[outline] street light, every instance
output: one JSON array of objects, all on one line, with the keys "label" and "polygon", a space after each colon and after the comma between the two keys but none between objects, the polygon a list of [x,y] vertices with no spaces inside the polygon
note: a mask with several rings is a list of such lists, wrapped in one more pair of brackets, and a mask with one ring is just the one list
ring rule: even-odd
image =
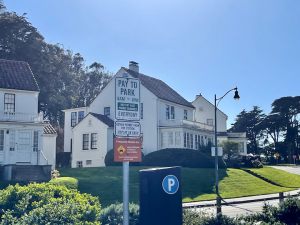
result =
[{"label": "street light", "polygon": [[214,99],[215,115],[215,127],[214,131],[215,141],[215,186],[217,198],[216,199],[216,206],[217,216],[220,212],[221,214],[221,199],[219,193],[219,183],[218,164],[218,151],[217,132],[217,107],[219,103],[229,92],[234,91],[235,91],[234,98],[236,100],[238,100],[240,98],[237,87],[235,87],[226,92],[222,97],[218,98],[217,97],[215,93]]}]

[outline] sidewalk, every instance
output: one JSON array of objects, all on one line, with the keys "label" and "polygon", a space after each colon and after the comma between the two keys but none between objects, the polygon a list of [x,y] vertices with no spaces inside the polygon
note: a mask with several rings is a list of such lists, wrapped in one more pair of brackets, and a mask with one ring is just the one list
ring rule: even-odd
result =
[{"label": "sidewalk", "polygon": [[[257,202],[270,200],[279,199],[279,193],[274,193],[276,194],[272,194],[253,196],[245,197],[228,199],[224,199],[224,202],[222,199],[222,205],[235,204],[240,204],[244,203]],[[216,206],[216,200],[211,200],[209,201],[203,201],[197,202],[183,203],[183,208],[206,207]],[[298,190],[288,191],[290,192],[284,192],[284,197],[291,196],[299,196],[300,189],[296,189]]]}]

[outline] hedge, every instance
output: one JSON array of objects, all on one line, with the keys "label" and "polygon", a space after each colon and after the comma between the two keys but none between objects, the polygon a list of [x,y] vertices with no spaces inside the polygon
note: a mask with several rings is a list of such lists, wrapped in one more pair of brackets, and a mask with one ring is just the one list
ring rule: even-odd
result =
[{"label": "hedge", "polygon": [[58,185],[61,185],[67,187],[67,188],[76,189],[78,188],[78,180],[76,178],[70,177],[57,177],[59,178],[54,178],[48,182],[50,183]]},{"label": "hedge", "polygon": [[[164,149],[153,152],[145,156],[142,163],[143,166],[178,166],[194,168],[214,168],[215,164],[214,157],[212,157],[206,154],[199,150],[187,149],[175,149],[167,148],[169,149]],[[224,161],[219,156],[219,165],[220,169],[225,167]]]}]

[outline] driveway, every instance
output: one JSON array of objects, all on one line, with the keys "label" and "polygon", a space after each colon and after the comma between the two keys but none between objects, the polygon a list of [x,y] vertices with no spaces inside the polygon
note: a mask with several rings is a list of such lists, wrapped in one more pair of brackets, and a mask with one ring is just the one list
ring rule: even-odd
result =
[{"label": "driveway", "polygon": [[287,172],[295,174],[300,175],[300,166],[270,166],[273,168],[283,170]]}]

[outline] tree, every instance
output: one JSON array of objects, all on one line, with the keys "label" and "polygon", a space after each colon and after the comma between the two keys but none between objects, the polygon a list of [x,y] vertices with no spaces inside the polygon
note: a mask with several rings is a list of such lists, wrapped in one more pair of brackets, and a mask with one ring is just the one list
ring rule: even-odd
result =
[{"label": "tree", "polygon": [[298,143],[299,131],[298,120],[298,116],[300,112],[300,96],[297,96],[293,97],[289,96],[287,97],[283,97],[275,100],[272,104],[272,113],[276,113],[278,116],[278,120],[280,120],[280,123],[285,133],[284,136],[284,142],[287,149],[287,154],[289,157],[289,159],[292,163],[292,155],[294,154],[298,154],[298,148],[297,150]]},{"label": "tree", "polygon": [[45,42],[44,38],[32,24],[25,18],[26,14],[18,15],[14,12],[7,12],[4,5],[0,0],[0,25],[1,29],[0,36],[0,58],[14,60],[19,60],[28,62],[35,76],[40,89],[39,102],[44,104],[40,109],[44,112],[44,116],[50,120],[52,124],[59,126],[63,125],[63,109],[75,107],[80,107],[90,103],[95,96],[100,92],[107,83],[110,78],[110,74],[104,70],[104,68],[100,63],[96,62],[89,67],[85,65],[84,58],[78,53],[73,55],[72,51],[64,49],[60,44],[50,44]]},{"label": "tree", "polygon": [[224,155],[226,154],[228,158],[227,159],[229,162],[232,157],[233,156],[238,155],[239,151],[238,150],[238,143],[230,141],[223,141],[221,144],[222,148],[223,146],[223,151]]},{"label": "tree", "polygon": [[235,122],[230,130],[232,132],[246,132],[246,133],[248,140],[248,152],[252,152],[257,154],[259,150],[259,141],[262,139],[263,135],[263,130],[261,125],[260,124],[263,120],[265,117],[262,110],[257,106],[254,106],[252,110],[248,112],[244,109],[239,115],[238,114]]}]

